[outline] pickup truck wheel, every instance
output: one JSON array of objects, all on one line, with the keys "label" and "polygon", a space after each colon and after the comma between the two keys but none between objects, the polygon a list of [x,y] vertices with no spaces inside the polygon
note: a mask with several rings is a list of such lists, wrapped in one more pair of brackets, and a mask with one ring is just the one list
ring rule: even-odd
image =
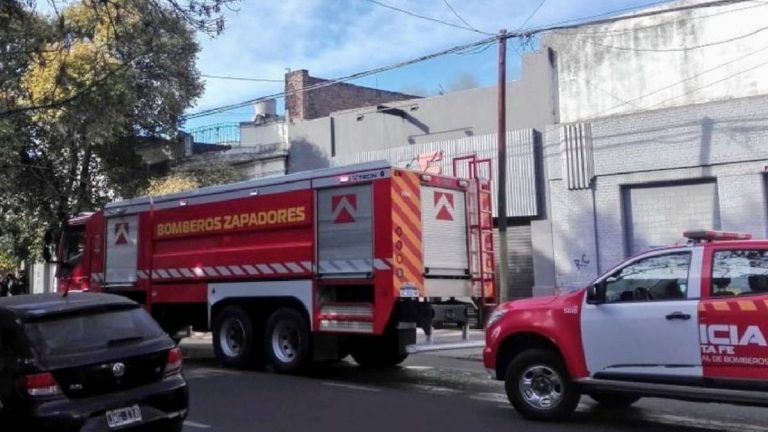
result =
[{"label": "pickup truck wheel", "polygon": [[523,417],[534,420],[561,420],[569,416],[575,409],[581,396],[575,385],[571,382],[564,364],[559,356],[551,350],[539,349],[529,349],[516,356],[509,364],[505,377],[505,389],[510,402]]},{"label": "pickup truck wheel", "polygon": [[242,369],[254,367],[258,368],[263,366],[265,362],[265,355],[256,336],[255,325],[249,314],[239,306],[227,306],[215,317],[213,328],[213,344],[215,355],[225,367]]},{"label": "pickup truck wheel", "polygon": [[641,399],[641,397],[628,394],[609,392],[604,392],[595,392],[589,393],[590,397],[601,405],[607,408],[616,409],[627,408],[636,402]]},{"label": "pickup truck wheel", "polygon": [[266,352],[271,363],[277,372],[284,373],[294,373],[300,371],[311,358],[310,330],[306,320],[302,314],[293,308],[281,308],[274,312],[267,321],[264,340]]}]

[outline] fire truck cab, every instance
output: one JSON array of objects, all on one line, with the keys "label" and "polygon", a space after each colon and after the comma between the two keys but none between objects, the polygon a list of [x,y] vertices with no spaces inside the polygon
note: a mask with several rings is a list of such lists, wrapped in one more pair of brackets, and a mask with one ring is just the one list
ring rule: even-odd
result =
[{"label": "fire truck cab", "polygon": [[368,366],[396,365],[407,356],[406,347],[415,343],[417,326],[429,331],[434,320],[469,324],[469,311],[494,305],[496,294],[493,271],[491,192],[489,180],[451,177],[403,170],[381,161],[211,187],[158,197],[143,197],[109,204],[101,211],[71,219],[59,248],[59,289],[109,292],[123,295],[143,304],[170,334],[185,327],[212,331],[215,353],[223,364],[232,367],[260,367],[268,363],[281,372],[293,372],[313,360],[330,360],[351,354],[358,363]]}]

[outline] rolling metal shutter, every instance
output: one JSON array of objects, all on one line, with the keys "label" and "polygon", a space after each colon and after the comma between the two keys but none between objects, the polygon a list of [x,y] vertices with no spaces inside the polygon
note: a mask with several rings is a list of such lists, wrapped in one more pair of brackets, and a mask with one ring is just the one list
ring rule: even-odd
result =
[{"label": "rolling metal shutter", "polygon": [[[510,298],[524,298],[531,297],[534,284],[533,250],[531,236],[531,226],[529,224],[517,226],[508,226],[507,233],[509,272],[508,276],[509,286],[507,291]],[[500,268],[498,260],[500,255],[498,230],[494,228],[494,253],[496,261],[495,269],[498,272]]]},{"label": "rolling metal shutter", "polygon": [[719,206],[716,181],[699,183],[625,188],[623,193],[625,222],[625,232],[627,236],[627,252],[631,255],[656,247],[672,245],[681,240],[683,231],[694,229],[720,229]]}]

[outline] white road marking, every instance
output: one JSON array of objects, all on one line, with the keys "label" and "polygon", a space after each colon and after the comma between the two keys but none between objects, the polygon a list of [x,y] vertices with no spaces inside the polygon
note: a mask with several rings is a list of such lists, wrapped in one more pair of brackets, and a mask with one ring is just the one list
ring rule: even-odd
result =
[{"label": "white road marking", "polygon": [[373,387],[364,386],[351,384],[332,382],[323,382],[322,384],[327,386],[344,388],[363,391],[374,392],[380,392],[381,389]]},{"label": "white road marking", "polygon": [[211,426],[206,424],[198,423],[193,421],[187,420],[185,420],[183,425],[194,428],[207,429],[211,428]]},{"label": "white road marking", "polygon": [[477,393],[469,396],[470,400],[471,399],[490,402],[497,403],[504,403],[509,401],[506,396],[502,394],[496,393]]},{"label": "white road marking", "polygon": [[459,391],[451,388],[418,384],[407,384],[399,388],[410,389],[417,392],[424,393],[446,395],[450,395],[459,393]]},{"label": "white road marking", "polygon": [[425,370],[430,370],[435,368],[431,366],[424,366],[412,365],[408,365],[410,366],[405,366],[403,367],[404,369],[420,371]]}]

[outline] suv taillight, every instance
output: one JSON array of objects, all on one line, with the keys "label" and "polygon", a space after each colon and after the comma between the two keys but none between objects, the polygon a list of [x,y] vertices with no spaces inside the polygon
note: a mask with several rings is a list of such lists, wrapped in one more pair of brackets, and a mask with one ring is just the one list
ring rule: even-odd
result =
[{"label": "suv taillight", "polygon": [[18,380],[18,387],[24,392],[30,396],[36,397],[43,396],[51,396],[61,394],[61,389],[53,376],[49,371],[44,373],[33,374],[22,377]]},{"label": "suv taillight", "polygon": [[165,369],[165,376],[168,377],[180,373],[182,368],[182,355],[181,351],[178,347],[174,347],[168,352],[167,361]]}]

